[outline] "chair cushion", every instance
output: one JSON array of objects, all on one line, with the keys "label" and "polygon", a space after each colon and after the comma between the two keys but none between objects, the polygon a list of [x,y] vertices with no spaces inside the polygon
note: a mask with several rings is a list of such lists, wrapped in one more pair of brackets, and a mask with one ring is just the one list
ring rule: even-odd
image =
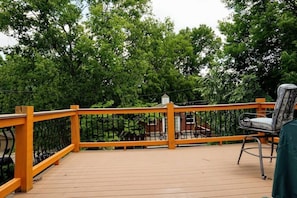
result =
[{"label": "chair cushion", "polygon": [[239,121],[241,122],[240,124],[245,127],[261,129],[268,130],[273,130],[272,127],[272,118],[262,117],[258,117],[260,118],[255,118],[249,119],[251,118],[245,118],[242,120]]}]

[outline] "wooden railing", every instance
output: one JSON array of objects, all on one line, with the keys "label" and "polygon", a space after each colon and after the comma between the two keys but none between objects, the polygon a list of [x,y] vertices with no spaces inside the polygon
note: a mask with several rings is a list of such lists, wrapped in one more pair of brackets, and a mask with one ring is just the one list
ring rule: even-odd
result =
[{"label": "wooden railing", "polygon": [[[187,144],[213,142],[236,141],[243,139],[243,135],[221,136],[186,139],[175,139],[175,122],[174,117],[176,113],[208,111],[245,110],[252,109],[262,111],[265,109],[272,109],[275,103],[267,103],[262,99],[257,99],[254,103],[235,104],[205,105],[176,107],[173,103],[169,103],[164,107],[140,108],[124,108],[80,109],[78,105],[73,105],[67,110],[63,110],[39,112],[34,112],[34,108],[31,106],[16,107],[16,114],[0,115],[0,128],[14,126],[16,143],[15,150],[15,165],[14,178],[0,186],[0,195],[4,197],[17,189],[26,192],[33,188],[33,177],[35,176],[53,164],[59,164],[59,160],[67,154],[71,152],[79,152],[81,148],[100,147],[116,147],[143,146],[154,146],[167,145],[169,149],[173,149],[180,144]],[[94,142],[81,142],[80,137],[80,122],[79,117],[83,115],[113,114],[136,114],[138,113],[161,113],[166,114],[167,133],[168,137],[163,140],[151,140],[129,141]],[[67,146],[33,167],[33,133],[34,123],[64,117],[69,117],[71,121],[71,143]]]},{"label": "wooden railing", "polygon": [[34,108],[31,106],[21,106],[16,108],[16,113],[8,115],[0,115],[0,128],[12,126],[15,126],[15,159],[14,178],[1,186],[0,187],[0,195],[4,197],[17,189],[26,192],[33,188],[33,177],[53,164],[58,163],[60,159],[68,153],[72,151],[76,151],[74,144],[71,144],[62,150],[56,153],[42,162],[34,166],[33,165],[33,126],[35,122],[39,122],[45,120],[49,120],[64,117],[75,117],[77,114],[77,110],[64,110],[56,111],[40,112],[34,113]]}]

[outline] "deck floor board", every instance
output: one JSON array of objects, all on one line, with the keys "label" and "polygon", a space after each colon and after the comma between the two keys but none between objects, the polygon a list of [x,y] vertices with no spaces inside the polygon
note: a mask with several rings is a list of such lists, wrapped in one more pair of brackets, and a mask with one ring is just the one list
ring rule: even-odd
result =
[{"label": "deck floor board", "polygon": [[196,146],[194,147],[178,147],[174,150],[170,150],[166,148],[150,149],[106,150],[83,151],[76,153],[71,153],[61,160],[60,164],[50,168],[37,177],[37,181],[33,184],[33,189],[27,193],[17,193],[12,196],[16,198],[56,198],[60,197],[71,198],[77,197],[132,198],[196,198],[205,197],[209,198],[222,197],[229,197],[256,198],[271,197],[272,185],[275,162],[270,163],[268,159],[264,159],[265,170],[268,180],[262,180],[260,174],[259,161],[256,157],[248,155],[244,153],[242,157],[240,165],[236,164],[241,144],[231,144],[229,145]]}]

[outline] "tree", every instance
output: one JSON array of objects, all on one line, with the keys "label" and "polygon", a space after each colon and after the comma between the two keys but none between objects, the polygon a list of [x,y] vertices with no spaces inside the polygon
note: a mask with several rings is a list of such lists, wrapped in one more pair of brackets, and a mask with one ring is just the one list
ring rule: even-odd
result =
[{"label": "tree", "polygon": [[[43,92],[42,97],[43,102],[42,109],[47,108],[68,108],[70,104],[79,104],[84,107],[88,107],[97,102],[102,95],[99,85],[96,71],[92,70],[94,63],[90,57],[94,56],[92,48],[93,42],[85,33],[85,29],[81,21],[83,5],[78,1],[62,0],[45,1],[47,0],[35,1],[28,0],[22,1],[14,1],[2,0],[0,6],[2,11],[0,15],[0,30],[4,31],[9,35],[13,36],[18,42],[16,46],[2,49],[8,60],[12,61],[20,57],[25,60],[23,63],[17,62],[13,68],[7,68],[8,71],[16,71],[20,68],[23,68],[19,74],[15,78],[22,82],[28,81],[29,86],[24,83],[14,84],[14,90],[26,90],[28,86],[33,90],[30,100],[37,108],[39,110],[40,97],[39,93]],[[48,98],[54,97],[50,91],[51,89],[60,96],[53,100]],[[56,71],[53,77],[48,73],[48,69]],[[11,67],[10,64],[6,64],[2,67]],[[38,72],[40,68],[43,68],[42,72]],[[95,74],[97,78],[93,78]],[[1,81],[5,80],[4,77]]]},{"label": "tree", "polygon": [[276,87],[281,83],[286,81],[287,82],[296,83],[296,81],[286,76],[290,76],[294,75],[294,70],[288,62],[292,63],[296,59],[292,49],[296,50],[296,44],[295,46],[296,37],[293,31],[297,29],[291,25],[296,21],[296,16],[293,16],[291,8],[296,4],[290,6],[288,2],[294,3],[291,1],[247,1],[225,0],[226,5],[234,9],[233,22],[222,22],[220,25],[220,29],[226,36],[226,43],[224,48],[224,52],[228,61],[228,68],[234,70],[237,74],[238,84],[241,80],[240,76],[249,75],[256,75],[259,84],[264,93],[266,93],[276,99]]},{"label": "tree", "polygon": [[[1,74],[0,86],[1,90],[13,91],[15,95],[1,94],[2,106],[11,112],[14,105],[25,104],[34,105],[36,110],[68,108],[72,104],[77,104],[84,108],[100,102],[104,104],[114,100],[113,107],[123,107],[139,105],[146,103],[158,103],[164,93],[169,93],[172,101],[179,103],[201,99],[201,95],[196,89],[201,69],[212,64],[213,57],[220,44],[213,31],[205,26],[193,29],[186,29],[177,34],[173,30],[174,25],[168,18],[164,23],[153,18],[148,0],[137,1],[133,0],[118,1],[114,0],[48,0],[35,1],[31,0],[17,1],[2,0],[0,4],[0,30],[13,37],[19,42],[15,46],[1,49],[5,56],[1,63],[0,76]],[[15,93],[27,93],[20,96]]]},{"label": "tree", "polygon": [[0,68],[1,83],[0,88],[2,97],[1,99],[3,111],[7,113],[10,113],[14,111],[15,106],[24,105],[34,105],[36,110],[42,110],[53,109],[55,106],[55,102],[63,99],[63,95],[59,91],[59,84],[56,77],[59,75],[59,72],[55,66],[54,62],[48,59],[45,59],[36,53],[35,61],[34,66],[31,61],[25,57],[21,57],[16,55],[12,57],[8,56],[5,64],[1,65]]},{"label": "tree", "polygon": [[281,33],[282,32],[281,36],[283,52],[282,50],[281,60],[282,70],[282,75],[281,82],[284,83],[288,82],[297,83],[296,77],[297,77],[296,73],[297,69],[297,38],[296,34],[297,28],[295,24],[297,23],[297,5],[296,1],[286,0],[284,0],[282,5],[281,6],[282,10],[284,10],[279,23]]},{"label": "tree", "polygon": [[115,106],[128,106],[133,104],[138,97],[138,90],[144,75],[143,71],[145,71],[147,65],[145,55],[147,53],[141,54],[142,51],[137,44],[136,38],[141,40],[143,36],[140,31],[139,26],[143,23],[141,17],[148,12],[147,1],[132,1],[90,1],[90,19],[87,24],[88,29],[90,29],[92,38],[95,42],[95,59],[103,69],[103,74],[104,78],[102,82],[102,86],[105,87],[104,97],[107,101],[113,99],[115,102]]}]

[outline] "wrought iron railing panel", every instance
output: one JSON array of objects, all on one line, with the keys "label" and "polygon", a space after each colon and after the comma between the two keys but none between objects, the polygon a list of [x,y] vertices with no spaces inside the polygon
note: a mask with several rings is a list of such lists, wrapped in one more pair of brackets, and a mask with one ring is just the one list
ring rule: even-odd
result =
[{"label": "wrought iron railing panel", "polygon": [[[166,113],[149,113],[145,114],[142,113],[138,114],[110,114],[88,115],[80,115],[80,126],[81,142],[98,142],[121,141],[155,140],[163,140],[168,138],[167,129],[167,118]],[[243,109],[239,110],[220,110],[187,112],[175,113],[174,120],[175,139],[185,139],[210,137],[225,136],[240,135],[244,133],[243,131],[238,128],[238,116],[244,112],[255,112],[255,109]]]},{"label": "wrought iron railing panel", "polygon": [[227,136],[240,135],[244,132],[238,128],[238,116],[244,112],[255,112],[255,109],[248,109],[246,110],[221,110],[199,111],[194,111],[175,113],[175,139],[184,139],[201,138],[210,137]]},{"label": "wrought iron railing panel", "polygon": [[90,115],[80,115],[80,127],[81,141],[92,142],[122,141],[154,140],[162,139],[166,139],[164,126],[162,123],[162,119],[164,120],[164,115],[160,113],[142,113],[138,114],[120,114],[112,115],[108,114]]},{"label": "wrought iron railing panel", "polygon": [[65,117],[63,118],[48,120],[43,121],[34,123],[33,141],[34,155],[34,164],[37,164],[52,155],[69,145],[70,145],[71,141],[71,126],[70,119],[69,117]]},{"label": "wrought iron railing panel", "polygon": [[15,139],[15,127],[7,127],[3,128],[0,128],[0,185],[8,181],[14,177],[14,156],[13,151],[14,153]]}]

